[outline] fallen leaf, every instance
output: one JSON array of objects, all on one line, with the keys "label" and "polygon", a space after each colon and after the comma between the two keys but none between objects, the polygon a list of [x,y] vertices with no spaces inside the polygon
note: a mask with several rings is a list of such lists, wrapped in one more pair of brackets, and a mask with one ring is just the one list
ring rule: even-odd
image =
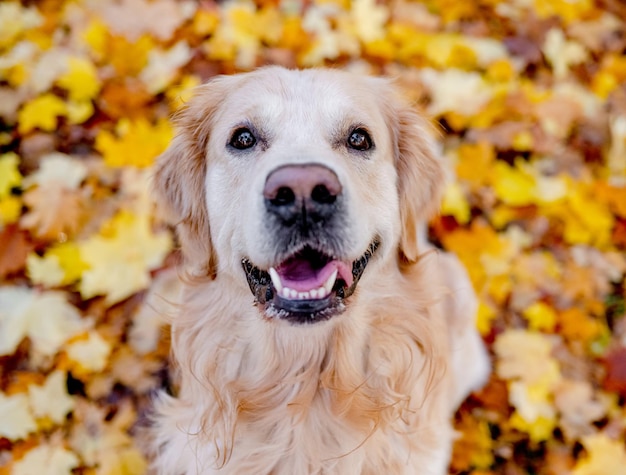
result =
[{"label": "fallen leaf", "polygon": [[81,260],[90,268],[83,273],[80,285],[81,295],[86,298],[104,294],[109,305],[118,302],[147,287],[151,280],[149,271],[158,267],[172,247],[172,241],[169,233],[161,232],[156,234],[152,231],[148,216],[136,216],[126,212],[118,215],[108,224],[110,235],[96,235],[80,244]]},{"label": "fallen leaf", "polygon": [[24,439],[29,433],[33,432],[37,429],[37,425],[30,410],[28,396],[25,394],[15,394],[10,396],[6,396],[0,391],[0,420],[2,420],[2,424],[0,424],[0,437],[5,437],[11,440]]},{"label": "fallen leaf", "polygon": [[33,130],[38,129],[45,131],[53,131],[57,126],[58,118],[67,115],[67,107],[65,102],[58,97],[50,93],[47,93],[25,104],[18,113],[18,130],[21,134],[25,134]]},{"label": "fallen leaf", "polygon": [[587,451],[587,455],[581,458],[575,465],[572,475],[598,475],[602,474],[621,475],[626,475],[626,452],[622,442],[613,440],[603,434],[596,434],[583,438],[582,443]]},{"label": "fallen leaf", "polygon": [[39,160],[40,164],[39,169],[29,175],[24,181],[24,188],[29,188],[33,186],[58,186],[70,190],[76,190],[86,177],[88,172],[85,164],[78,159],[62,153],[55,152],[41,156]]},{"label": "fallen leaf", "polygon": [[46,356],[54,355],[69,338],[85,330],[89,324],[89,320],[83,320],[75,307],[68,303],[63,293],[50,291],[40,292],[23,287],[5,286],[0,288],[0,355],[11,355],[16,349],[18,344],[26,337],[30,338],[35,351]]},{"label": "fallen leaf", "polygon": [[162,120],[153,126],[144,119],[133,121],[123,119],[117,124],[116,135],[104,130],[97,134],[95,147],[102,154],[106,164],[113,167],[130,166],[145,167],[151,165],[156,157],[164,151],[173,137],[173,128],[167,121]]},{"label": "fallen leaf", "polygon": [[178,70],[183,66],[188,63],[192,56],[191,50],[189,46],[186,42],[182,41],[176,44],[166,51],[162,51],[154,49],[148,53],[148,63],[139,76],[146,86],[149,93],[153,94],[157,94],[164,91],[178,74]]},{"label": "fallen leaf", "polygon": [[30,241],[26,232],[19,229],[17,225],[11,224],[0,230],[0,277],[3,278],[7,276],[21,271],[25,267],[28,254],[33,250],[34,246]]},{"label": "fallen leaf", "polygon": [[606,410],[602,403],[594,398],[594,393],[593,388],[588,381],[577,381],[564,379],[556,387],[554,393],[554,399],[555,405],[560,414],[562,427],[566,436],[573,440],[588,436],[595,432],[595,428],[592,423],[601,419],[605,415]]},{"label": "fallen leaf", "polygon": [[112,32],[123,35],[130,40],[136,40],[144,33],[150,34],[161,40],[167,40],[171,38],[175,30],[180,26],[183,21],[194,13],[196,7],[192,4],[178,3],[161,0],[148,1],[144,0],[120,0],[113,3],[108,3],[97,6],[96,10]]},{"label": "fallen leaf", "polygon": [[616,392],[623,395],[626,395],[626,347],[620,347],[610,351],[603,359],[603,362],[607,372],[602,386],[608,391]]},{"label": "fallen leaf", "polygon": [[86,376],[94,372],[101,372],[106,366],[112,349],[110,344],[100,336],[97,331],[90,331],[87,335],[86,339],[80,339],[66,345],[65,351],[69,360],[76,365],[71,367],[73,372],[78,376]]},{"label": "fallen leaf", "polygon": [[67,374],[62,371],[56,370],[51,373],[47,378],[44,384],[40,386],[33,385],[29,386],[29,400],[33,415],[37,418],[48,418],[56,424],[61,424],[65,419],[67,415],[74,407],[74,400],[67,392],[67,387],[66,382],[67,378]]},{"label": "fallen leaf", "polygon": [[20,186],[22,181],[22,176],[19,171],[18,167],[20,160],[19,156],[12,152],[0,155],[0,199],[3,199],[10,195],[12,189]]},{"label": "fallen leaf", "polygon": [[57,184],[47,184],[28,191],[24,196],[24,202],[30,210],[21,218],[21,225],[25,228],[30,230],[39,238],[49,240],[65,240],[69,236],[74,235],[80,226],[82,214],[82,193],[71,190]]},{"label": "fallen leaf", "polygon": [[31,475],[35,474],[42,475],[71,475],[73,469],[77,467],[80,462],[77,456],[73,452],[69,451],[62,447],[58,447],[47,445],[40,445],[26,453],[24,457],[15,463],[12,469],[12,475]]}]

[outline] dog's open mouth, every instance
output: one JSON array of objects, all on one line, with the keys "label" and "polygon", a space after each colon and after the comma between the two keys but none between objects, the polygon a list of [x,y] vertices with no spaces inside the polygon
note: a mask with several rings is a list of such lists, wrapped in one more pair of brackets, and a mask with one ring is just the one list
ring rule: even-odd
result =
[{"label": "dog's open mouth", "polygon": [[306,246],[266,271],[258,268],[245,258],[242,262],[248,283],[257,303],[262,306],[267,316],[284,319],[294,323],[312,323],[326,320],[342,312],[345,307],[344,301],[352,295],[370,259],[379,247],[379,240],[374,240],[363,255],[355,261],[350,263],[335,258],[318,249]]}]

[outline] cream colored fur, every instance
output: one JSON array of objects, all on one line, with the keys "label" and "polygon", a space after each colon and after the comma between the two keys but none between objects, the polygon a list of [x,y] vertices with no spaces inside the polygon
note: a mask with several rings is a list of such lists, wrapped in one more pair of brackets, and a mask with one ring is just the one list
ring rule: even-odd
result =
[{"label": "cream colored fur", "polygon": [[[188,275],[176,314],[172,319],[172,355],[180,387],[176,398],[163,394],[156,403],[153,435],[154,471],[160,474],[308,475],[395,474],[440,475],[447,471],[452,435],[450,419],[457,405],[486,379],[488,360],[473,323],[476,301],[466,274],[454,256],[432,250],[420,236],[420,224],[436,208],[444,173],[427,132],[426,121],[398,98],[388,81],[329,70],[290,71],[280,68],[265,68],[252,73],[214,79],[202,87],[179,116],[179,134],[159,161],[154,184],[161,203],[177,224]],[[241,258],[249,258],[262,269],[272,265],[271,236],[264,233],[262,190],[267,175],[279,165],[316,162],[333,170],[342,184],[348,215],[342,234],[351,261],[362,255],[375,234],[381,238],[381,246],[365,271],[354,295],[347,299],[345,312],[325,322],[298,326],[267,317],[255,306],[241,266]],[[244,120],[255,124],[271,137],[271,145],[244,156],[234,156],[225,150],[231,131]],[[377,145],[367,161],[346,152],[332,140],[355,123],[367,125]]]}]

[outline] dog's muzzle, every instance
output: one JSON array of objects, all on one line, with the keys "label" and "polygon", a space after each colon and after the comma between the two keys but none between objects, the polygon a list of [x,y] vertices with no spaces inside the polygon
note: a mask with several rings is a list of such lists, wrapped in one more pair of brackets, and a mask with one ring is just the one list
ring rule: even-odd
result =
[{"label": "dog's muzzle", "polygon": [[379,240],[374,240],[360,258],[350,263],[333,258],[322,251],[306,246],[274,267],[270,267],[267,271],[262,270],[252,264],[247,258],[242,263],[248,283],[257,303],[269,318],[279,318],[295,323],[313,323],[327,320],[343,312],[346,300],[353,294],[368,263],[380,245]]},{"label": "dog's muzzle", "polygon": [[341,246],[338,222],[341,218],[342,186],[335,173],[327,167],[315,164],[286,165],[273,171],[266,180],[263,195],[266,210],[272,221],[272,231],[279,246],[277,263],[265,271],[260,269],[246,258],[242,262],[248,283],[257,303],[268,317],[284,319],[294,323],[309,323],[327,320],[345,309],[345,300],[353,294],[367,264],[381,243],[375,238],[361,257],[354,262],[339,258]]}]

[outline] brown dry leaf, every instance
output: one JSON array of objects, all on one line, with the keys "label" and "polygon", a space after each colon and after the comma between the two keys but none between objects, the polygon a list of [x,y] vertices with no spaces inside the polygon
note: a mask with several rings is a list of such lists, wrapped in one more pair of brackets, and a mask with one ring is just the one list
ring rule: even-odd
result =
[{"label": "brown dry leaf", "polygon": [[574,122],[584,114],[581,105],[571,98],[560,95],[556,95],[537,105],[535,109],[536,116],[542,127],[547,133],[561,138],[565,138],[569,132]]},{"label": "brown dry leaf", "polygon": [[79,228],[82,212],[82,199],[80,191],[70,190],[56,185],[44,185],[29,191],[24,196],[24,202],[31,210],[22,217],[21,225],[30,230],[39,238],[49,240],[63,239],[68,235],[73,235]]},{"label": "brown dry leaf", "polygon": [[34,244],[28,238],[28,234],[24,231],[19,229],[17,225],[9,225],[0,232],[0,277],[4,278],[9,275],[19,272],[25,267],[27,255],[34,249]]},{"label": "brown dry leaf", "polygon": [[145,116],[145,107],[153,100],[153,96],[146,89],[145,85],[137,79],[133,78],[125,78],[124,81],[119,81],[107,83],[103,89],[98,99],[98,105],[103,111],[112,117],[120,117],[137,118]]},{"label": "brown dry leaf", "polygon": [[589,382],[585,381],[575,381],[565,379],[558,383],[554,393],[555,404],[561,415],[561,425],[566,436],[571,440],[577,439],[592,434],[595,429],[591,424],[604,416],[606,410],[601,402],[594,399],[593,388]]},{"label": "brown dry leaf", "polygon": [[607,373],[603,385],[605,390],[616,392],[626,397],[626,347],[619,347],[609,352],[603,360]]},{"label": "brown dry leaf", "polygon": [[127,387],[131,388],[136,394],[143,394],[156,386],[157,378],[153,376],[161,367],[162,363],[160,361],[146,357],[140,357],[135,354],[126,346],[124,346],[116,352],[112,362],[112,376]]}]

